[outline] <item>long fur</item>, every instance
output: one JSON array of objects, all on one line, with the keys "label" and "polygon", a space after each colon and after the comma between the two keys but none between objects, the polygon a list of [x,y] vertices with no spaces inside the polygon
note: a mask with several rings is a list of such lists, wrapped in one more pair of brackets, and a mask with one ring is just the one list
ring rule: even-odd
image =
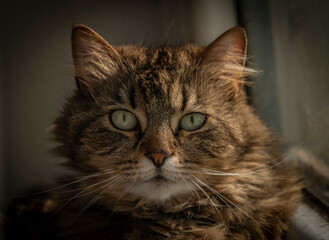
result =
[{"label": "long fur", "polygon": [[[288,228],[291,217],[301,197],[301,187],[294,171],[280,168],[285,157],[279,153],[277,143],[273,134],[261,121],[247,103],[242,88],[246,78],[256,72],[245,67],[246,37],[243,29],[236,28],[227,32],[207,48],[202,48],[192,45],[177,47],[164,46],[154,49],[132,46],[112,47],[88,27],[78,26],[73,31],[73,53],[76,70],[76,78],[79,88],[67,102],[55,123],[54,131],[55,139],[61,144],[55,152],[67,158],[70,166],[80,172],[80,178],[62,183],[45,193],[44,201],[39,202],[38,207],[25,207],[36,203],[32,200],[22,204],[26,216],[36,216],[36,212],[47,216],[44,223],[31,225],[29,232],[42,239],[46,239],[51,234],[58,239],[173,239],[177,240],[196,239],[234,239],[238,240],[257,239],[281,239]],[[124,109],[134,114],[139,122],[134,131],[123,131],[116,128],[110,120],[111,113],[118,109]],[[199,129],[190,132],[180,128],[180,120],[188,113],[203,113],[206,117],[206,123]],[[150,151],[171,154],[161,168],[157,169],[146,155]],[[8,219],[23,219],[15,211],[8,214]],[[165,181],[154,180],[158,173],[165,177]],[[8,239],[13,239],[14,233],[8,230]]]}]

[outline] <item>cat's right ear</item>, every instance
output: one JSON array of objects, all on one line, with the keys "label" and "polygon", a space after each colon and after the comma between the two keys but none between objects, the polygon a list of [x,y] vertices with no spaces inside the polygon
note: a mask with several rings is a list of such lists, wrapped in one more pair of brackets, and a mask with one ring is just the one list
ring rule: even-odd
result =
[{"label": "cat's right ear", "polygon": [[217,78],[223,80],[221,81],[227,88],[227,93],[231,96],[236,97],[240,96],[242,91],[242,87],[245,82],[244,79],[250,75],[254,74],[256,72],[254,70],[245,67],[247,46],[247,38],[246,33],[244,29],[240,27],[234,27],[224,33],[210,44],[204,51],[203,56],[202,63],[204,63],[211,68],[211,72],[215,74]]},{"label": "cat's right ear", "polygon": [[75,69],[75,77],[78,88],[83,94],[87,94],[93,96],[97,82],[108,79],[110,76],[118,70],[121,57],[117,51],[99,35],[91,29],[83,25],[74,25],[72,31],[72,52]]}]

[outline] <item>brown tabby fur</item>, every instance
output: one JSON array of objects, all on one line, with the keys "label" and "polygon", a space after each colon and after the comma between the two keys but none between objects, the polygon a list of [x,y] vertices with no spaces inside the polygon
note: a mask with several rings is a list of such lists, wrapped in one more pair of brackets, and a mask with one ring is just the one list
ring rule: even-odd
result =
[{"label": "brown tabby fur", "polygon": [[[244,67],[247,43],[244,29],[238,27],[231,29],[206,48],[189,45],[177,48],[165,46],[155,49],[133,46],[113,47],[89,28],[79,25],[74,27],[72,37],[74,62],[78,89],[68,101],[55,124],[54,133],[60,145],[56,152],[70,159],[69,164],[81,173],[81,178],[56,188],[40,202],[49,204],[40,212],[50,212],[35,230],[32,226],[33,239],[173,239],[177,240],[196,239],[234,239],[238,240],[257,239],[281,239],[288,228],[290,220],[300,198],[300,186],[293,172],[279,169],[282,158],[275,152],[277,147],[272,135],[247,103],[242,88],[245,76],[252,74],[252,70]],[[126,191],[124,186],[141,182],[141,159],[149,152],[170,152],[174,157],[174,168],[165,172],[171,181],[184,182],[188,191],[174,194],[166,199],[149,199],[146,194],[154,194],[146,189],[142,190],[141,196]],[[109,119],[109,114],[116,109],[125,109],[135,114],[140,122],[135,130],[126,132],[114,128]],[[186,114],[195,112],[206,114],[207,118],[205,125],[197,130],[189,132],[179,128],[178,122]],[[14,234],[9,225],[7,235],[10,240]],[[15,218],[14,214],[8,214],[9,221]]]}]

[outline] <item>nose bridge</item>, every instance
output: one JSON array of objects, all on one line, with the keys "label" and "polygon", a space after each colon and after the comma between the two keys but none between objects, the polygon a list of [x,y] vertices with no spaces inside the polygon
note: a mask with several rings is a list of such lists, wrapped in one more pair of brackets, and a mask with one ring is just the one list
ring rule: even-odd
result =
[{"label": "nose bridge", "polygon": [[172,133],[170,128],[168,127],[163,126],[159,126],[157,127],[152,129],[148,129],[146,134],[144,136],[142,147],[142,151],[143,151],[145,155],[152,153],[164,153],[168,154],[172,152],[173,151],[172,146]]},{"label": "nose bridge", "polygon": [[165,126],[155,128],[153,131],[149,130],[146,135],[144,139],[143,138],[142,150],[145,156],[151,161],[152,161],[156,168],[161,168],[162,166],[165,162],[173,153],[172,134],[170,128],[164,127]]}]

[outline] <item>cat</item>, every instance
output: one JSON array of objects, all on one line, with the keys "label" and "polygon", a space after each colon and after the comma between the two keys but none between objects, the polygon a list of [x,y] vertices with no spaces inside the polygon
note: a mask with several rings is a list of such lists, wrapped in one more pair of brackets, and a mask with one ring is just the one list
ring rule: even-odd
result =
[{"label": "cat", "polygon": [[113,47],[91,29],[82,25],[74,25],[72,32],[72,48],[77,88],[69,99],[55,122],[53,129],[55,139],[59,144],[56,153],[69,159],[68,165],[81,174],[78,178],[64,182],[38,195],[18,203],[6,213],[6,235],[8,239],[154,239],[186,240],[191,239],[245,240],[250,239],[282,239],[289,226],[293,214],[301,199],[301,185],[294,171],[280,168],[283,158],[278,151],[279,145],[274,135],[261,121],[247,101],[243,88],[246,78],[256,72],[245,66],[247,45],[246,31],[240,27],[230,29],[205,48],[189,45],[178,47],[164,46],[153,49],[133,45]]}]

